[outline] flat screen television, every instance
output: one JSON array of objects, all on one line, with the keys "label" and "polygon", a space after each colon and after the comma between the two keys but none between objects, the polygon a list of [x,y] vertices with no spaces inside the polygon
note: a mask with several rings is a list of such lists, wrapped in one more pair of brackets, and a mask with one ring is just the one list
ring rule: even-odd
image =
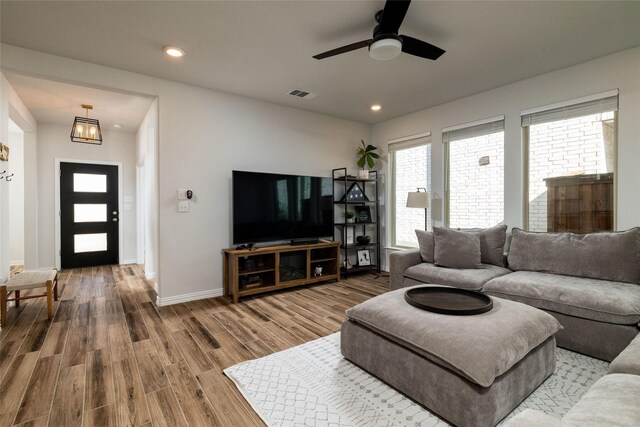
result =
[{"label": "flat screen television", "polygon": [[333,236],[333,191],[331,178],[241,171],[232,171],[233,215],[233,243],[237,244],[312,239]]}]

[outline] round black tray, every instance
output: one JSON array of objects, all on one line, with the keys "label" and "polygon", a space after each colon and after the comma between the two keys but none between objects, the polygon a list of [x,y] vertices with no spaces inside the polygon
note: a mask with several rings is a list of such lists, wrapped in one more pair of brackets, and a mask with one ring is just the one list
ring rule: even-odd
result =
[{"label": "round black tray", "polygon": [[436,313],[454,315],[475,315],[484,313],[490,311],[493,307],[492,298],[479,292],[463,289],[450,287],[432,286],[424,286],[410,289],[405,292],[405,300],[411,305],[421,309]]}]

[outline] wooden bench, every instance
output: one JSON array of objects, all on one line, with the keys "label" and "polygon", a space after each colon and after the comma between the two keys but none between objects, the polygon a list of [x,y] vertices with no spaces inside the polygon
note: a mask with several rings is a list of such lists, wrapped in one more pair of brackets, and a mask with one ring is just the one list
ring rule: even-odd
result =
[{"label": "wooden bench", "polygon": [[[53,314],[53,301],[58,300],[57,289],[57,270],[36,271],[25,271],[12,277],[5,283],[0,286],[0,326],[6,326],[6,320],[7,304],[10,300],[15,302],[15,307],[19,307],[20,301],[23,300],[42,297],[47,297],[47,304],[48,318],[52,320]],[[46,287],[46,293],[33,295],[21,296],[19,292],[30,289]],[[15,293],[13,298],[7,298],[11,292]]]}]

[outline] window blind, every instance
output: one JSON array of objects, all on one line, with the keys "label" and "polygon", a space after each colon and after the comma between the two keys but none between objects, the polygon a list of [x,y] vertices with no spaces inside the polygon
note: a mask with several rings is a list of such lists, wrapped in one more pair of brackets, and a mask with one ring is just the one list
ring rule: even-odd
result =
[{"label": "window blind", "polygon": [[388,147],[388,151],[391,152],[412,148],[425,145],[431,142],[430,132],[423,134],[410,136],[396,139],[389,142]]},{"label": "window blind", "polygon": [[563,120],[611,111],[618,111],[618,96],[616,95],[580,103],[554,108],[548,110],[529,113],[523,113],[521,117],[522,127]]},{"label": "window blind", "polygon": [[499,132],[504,131],[504,119],[476,124],[466,127],[443,129],[442,142],[446,143],[458,140],[467,139]]}]

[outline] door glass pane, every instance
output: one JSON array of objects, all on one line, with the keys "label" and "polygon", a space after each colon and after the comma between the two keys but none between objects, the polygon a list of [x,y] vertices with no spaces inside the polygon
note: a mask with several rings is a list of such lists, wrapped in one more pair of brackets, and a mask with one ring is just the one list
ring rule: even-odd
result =
[{"label": "door glass pane", "polygon": [[74,235],[74,252],[77,253],[88,252],[103,251],[107,250],[107,233],[94,233],[92,234],[78,234]]},{"label": "door glass pane", "polygon": [[91,192],[106,193],[107,189],[106,181],[107,183],[106,175],[102,174],[91,174],[73,173],[73,182],[74,192]]},{"label": "door glass pane", "polygon": [[107,204],[74,204],[74,223],[87,222],[107,222]]}]

